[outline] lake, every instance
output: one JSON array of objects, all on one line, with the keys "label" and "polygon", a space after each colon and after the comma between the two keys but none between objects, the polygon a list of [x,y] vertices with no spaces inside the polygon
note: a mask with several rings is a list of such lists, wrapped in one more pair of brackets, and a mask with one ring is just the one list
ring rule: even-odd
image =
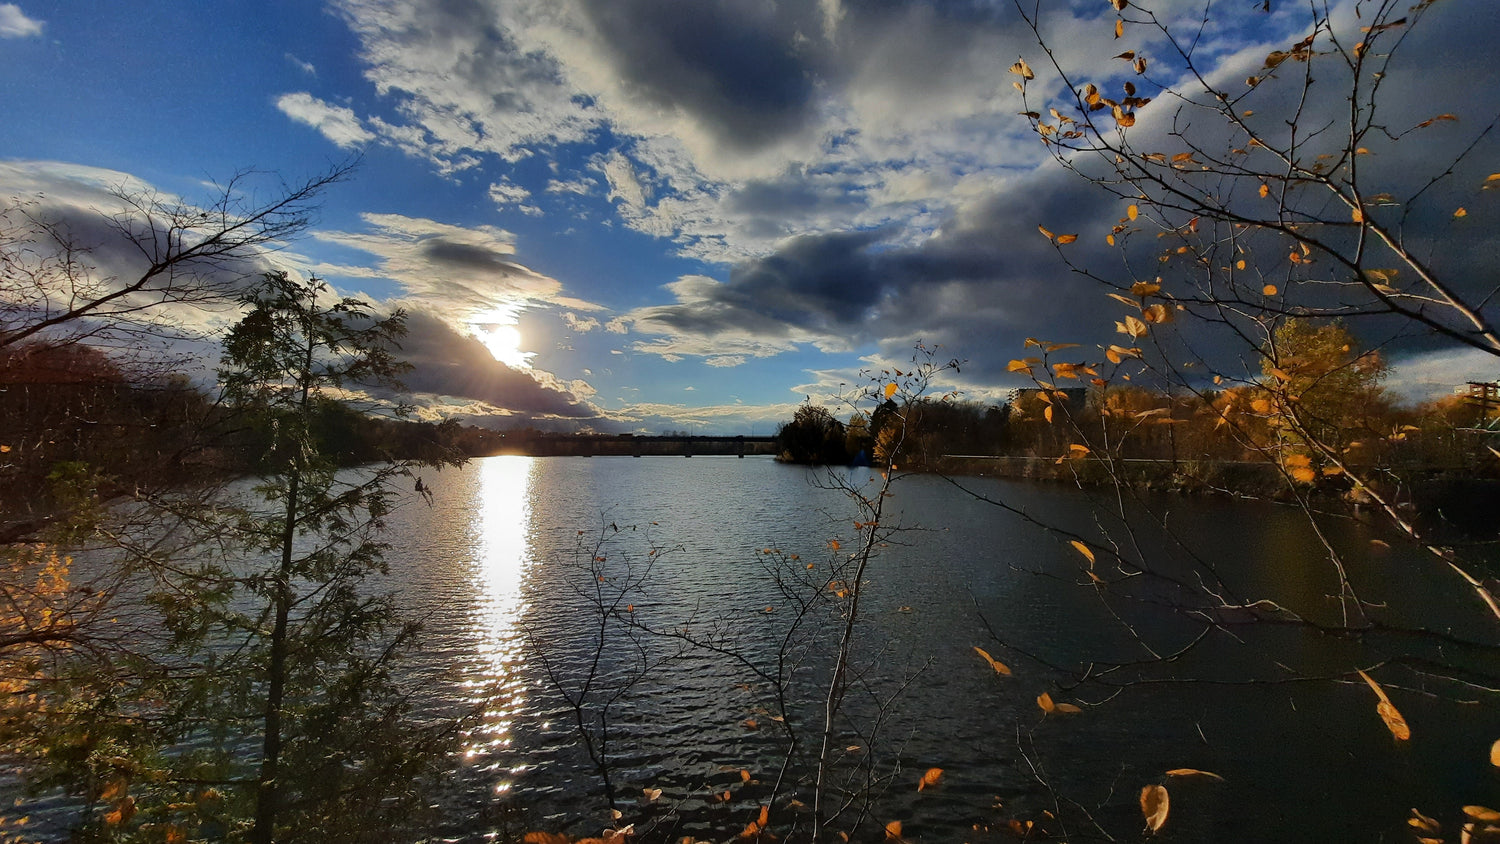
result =
[{"label": "lake", "polygon": [[[1432,635],[1317,633],[1295,624],[1240,624],[1250,613],[1218,612],[1210,632],[1190,610],[1207,583],[1229,602],[1272,595],[1289,612],[1335,629],[1360,620],[1303,514],[1270,503],[1162,496],[1127,505],[1124,521],[1108,517],[1114,493],[976,478],[962,484],[1019,512],[996,508],[937,476],[906,476],[894,483],[884,524],[902,527],[870,561],[854,648],[857,676],[836,743],[838,780],[870,798],[863,836],[878,841],[885,823],[900,820],[906,841],[1010,840],[1008,822],[1034,820],[1073,841],[1099,837],[1087,818],[1126,838],[1144,828],[1137,799],[1144,784],[1163,783],[1171,792],[1171,814],[1161,834],[1177,840],[1411,840],[1405,821],[1413,806],[1445,822],[1455,838],[1462,805],[1500,805],[1500,777],[1488,761],[1500,717],[1483,677],[1497,675],[1495,625],[1438,561],[1344,518],[1320,525],[1372,617],[1432,628]],[[429,477],[436,500],[403,508],[390,521],[392,581],[426,624],[425,649],[412,670],[424,679],[435,712],[484,701],[483,722],[468,734],[443,794],[446,840],[481,841],[496,833],[539,828],[578,836],[632,821],[655,834],[723,839],[749,824],[770,794],[786,754],[785,722],[814,745],[843,602],[812,608],[789,638],[800,592],[777,587],[800,572],[814,578],[857,546],[859,514],[826,472],[755,458],[540,458],[504,456]],[[611,820],[596,769],[578,738],[578,714],[598,741],[601,710],[608,716],[608,767],[623,817]],[[1413,739],[1397,743],[1376,713],[1377,696],[1351,668],[1368,668],[1412,727]],[[1070,538],[1085,537],[1100,552],[1093,568],[1120,598],[1104,599]],[[805,755],[787,769],[781,791],[809,803]],[[755,670],[776,674],[778,655],[793,693],[782,722],[773,688]],[[1433,678],[1422,667],[1442,662],[1475,669],[1472,687]],[[621,605],[634,627],[600,627],[599,604]],[[1044,692],[1083,711],[1043,713],[1036,699]],[[1161,577],[1114,568],[1109,548]],[[833,479],[868,485],[870,470],[835,469]],[[1011,668],[1000,676],[973,650],[977,645]],[[929,768],[944,769],[936,788],[916,789]],[[1198,769],[1223,778],[1165,775],[1172,769]],[[587,703],[575,712],[562,695],[585,693]],[[1093,661],[1090,684],[1069,682]]]}]

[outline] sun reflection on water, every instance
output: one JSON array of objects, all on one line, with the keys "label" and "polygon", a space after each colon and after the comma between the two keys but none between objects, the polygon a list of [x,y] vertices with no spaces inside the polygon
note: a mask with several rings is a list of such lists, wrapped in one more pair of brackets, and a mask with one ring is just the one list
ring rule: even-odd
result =
[{"label": "sun reflection on water", "polygon": [[507,792],[514,783],[508,778],[522,771],[505,763],[499,754],[511,746],[513,725],[526,703],[520,669],[525,661],[524,637],[519,624],[525,605],[523,587],[526,574],[533,561],[528,539],[532,521],[531,498],[536,465],[533,458],[521,456],[497,456],[480,461],[480,506],[475,513],[473,527],[480,540],[479,555],[473,574],[476,599],[477,666],[469,684],[473,701],[486,704],[484,721],[467,736],[464,758],[486,770],[506,776],[495,783],[496,794]]}]

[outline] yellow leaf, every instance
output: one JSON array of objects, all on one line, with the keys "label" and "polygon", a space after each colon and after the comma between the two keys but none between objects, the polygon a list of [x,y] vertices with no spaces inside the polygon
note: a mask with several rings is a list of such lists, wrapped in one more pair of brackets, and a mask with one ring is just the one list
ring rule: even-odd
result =
[{"label": "yellow leaf", "polygon": [[1270,189],[1268,184],[1263,183],[1259,189],[1259,195],[1263,198],[1269,197]]},{"label": "yellow leaf", "polygon": [[1148,830],[1154,833],[1160,830],[1166,822],[1169,810],[1169,796],[1166,788],[1161,785],[1148,785],[1141,790],[1140,803],[1142,811]]},{"label": "yellow leaf", "polygon": [[11,451],[12,447],[8,445],[0,445],[0,453],[7,453]]},{"label": "yellow leaf", "polygon": [[1291,375],[1281,368],[1271,368],[1270,373],[1278,379],[1282,381],[1288,381],[1292,380]]},{"label": "yellow leaf", "polygon": [[1050,404],[1044,408],[1044,417],[1047,422],[1051,423],[1053,420],[1053,408]]},{"label": "yellow leaf", "polygon": [[1143,309],[1142,314],[1146,322],[1156,324],[1164,324],[1173,321],[1173,312],[1167,308],[1164,304],[1157,303]]},{"label": "yellow leaf", "polygon": [[840,550],[840,544],[838,540],[834,539],[829,541],[829,546],[831,550],[836,551]]},{"label": "yellow leaf", "polygon": [[1493,809],[1478,805],[1467,805],[1462,808],[1465,814],[1477,821],[1485,823],[1491,823],[1500,822],[1500,813]]},{"label": "yellow leaf", "polygon": [[1057,236],[1056,241],[1059,245],[1071,244],[1078,239],[1078,234],[1065,234]]},{"label": "yellow leaf", "polygon": [[992,657],[988,652],[981,648],[975,646],[974,650],[979,655],[989,664],[996,673],[1008,676],[1012,674],[1011,669],[1007,666]]},{"label": "yellow leaf", "polygon": [[1123,128],[1129,128],[1134,126],[1136,122],[1136,118],[1134,114],[1126,113],[1120,115],[1116,118],[1119,126]]},{"label": "yellow leaf", "polygon": [[1032,366],[1023,360],[1013,359],[1007,365],[1007,371],[1012,372],[1018,372],[1022,371],[1030,373]]},{"label": "yellow leaf", "polygon": [[1498,740],[1492,744],[1490,751],[1490,761],[1493,767],[1500,767],[1500,740]]},{"label": "yellow leaf", "polygon": [[1056,705],[1048,693],[1043,692],[1037,699],[1038,706],[1046,713],[1053,713],[1056,709]]},{"label": "yellow leaf", "polygon": [[1069,456],[1073,458],[1081,458],[1086,456],[1091,453],[1091,449],[1085,445],[1076,443],[1069,445]]},{"label": "yellow leaf", "polygon": [[897,820],[886,823],[885,830],[885,835],[887,840],[901,841],[902,825],[901,821]]},{"label": "yellow leaf", "polygon": [[1362,209],[1356,206],[1351,209],[1351,217],[1353,222],[1358,223],[1364,222],[1364,215]]},{"label": "yellow leaf", "polygon": [[1030,80],[1034,78],[1034,74],[1024,59],[1020,59],[1009,68],[1010,72],[1021,76],[1025,79]]},{"label": "yellow leaf", "polygon": [[1256,399],[1251,402],[1252,410],[1258,413],[1270,413],[1272,409],[1272,405],[1270,401],[1266,399]]},{"label": "yellow leaf", "polygon": [[1131,287],[1131,293],[1136,296],[1143,297],[1150,296],[1160,291],[1161,287],[1160,283],[1146,282],[1134,282]]},{"label": "yellow leaf", "polygon": [[943,774],[943,769],[934,767],[927,770],[920,779],[917,789],[919,792],[930,786],[936,786],[940,781]]},{"label": "yellow leaf", "polygon": [[1205,777],[1223,781],[1223,777],[1215,773],[1189,768],[1182,768],[1166,771],[1167,776],[1184,777]]},{"label": "yellow leaf", "polygon": [[1277,295],[1279,289],[1273,284],[1266,284],[1262,290],[1263,295],[1269,297]]},{"label": "yellow leaf", "polygon": [[1465,217],[1468,213],[1464,207],[1460,207],[1454,212],[1453,217],[1456,218],[1461,218]]},{"label": "yellow leaf", "polygon": [[1083,556],[1086,558],[1091,566],[1095,563],[1095,556],[1091,549],[1086,544],[1079,540],[1070,540],[1069,544]]},{"label": "yellow leaf", "polygon": [[1055,236],[1053,233],[1043,226],[1039,224],[1037,227],[1040,233],[1041,233],[1050,240],[1053,240]]},{"label": "yellow leaf", "polygon": [[1242,271],[1246,269],[1246,261],[1240,258],[1235,265],[1236,269]]},{"label": "yellow leaf", "polygon": [[1115,23],[1114,37],[1117,39],[1123,36],[1123,19],[1117,19]]},{"label": "yellow leaf", "polygon": [[1441,826],[1436,820],[1425,815],[1413,807],[1412,812],[1412,817],[1408,819],[1408,825],[1417,830],[1428,833],[1437,834],[1441,832]]},{"label": "yellow leaf", "polygon": [[1148,333],[1148,329],[1145,323],[1136,317],[1127,315],[1124,320],[1124,325],[1127,333],[1133,338],[1138,338]]},{"label": "yellow leaf", "polygon": [[1136,204],[1130,204],[1127,209],[1127,216],[1130,221],[1135,221],[1137,218],[1140,210]]},{"label": "yellow leaf", "polygon": [[894,381],[886,385],[884,389],[884,394],[886,399],[892,398],[898,390],[898,386]]},{"label": "yellow leaf", "polygon": [[1108,234],[1106,238],[1107,245],[1112,246],[1116,244],[1115,236],[1112,234]]},{"label": "yellow leaf", "polygon": [[1399,712],[1390,701],[1386,693],[1372,677],[1365,672],[1361,670],[1357,672],[1378,696],[1377,712],[1395,739],[1399,741],[1409,740],[1411,736],[1411,730]]}]

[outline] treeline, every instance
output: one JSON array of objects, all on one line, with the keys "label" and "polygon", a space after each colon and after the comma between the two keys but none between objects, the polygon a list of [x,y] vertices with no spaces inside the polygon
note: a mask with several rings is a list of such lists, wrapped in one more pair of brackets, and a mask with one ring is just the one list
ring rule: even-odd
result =
[{"label": "treeline", "polygon": [[[1000,406],[927,397],[883,402],[872,415],[856,414],[844,424],[824,408],[806,404],[777,432],[779,457],[786,462],[836,464],[867,462],[914,470],[973,471],[1041,478],[1061,477],[1191,487],[1239,488],[1283,481],[1333,484],[1352,467],[1377,467],[1402,484],[1416,477],[1490,477],[1500,466],[1489,455],[1497,402],[1456,394],[1410,406],[1397,401],[1381,386],[1388,368],[1377,351],[1363,351],[1343,323],[1290,320],[1279,327],[1265,353],[1263,377],[1232,384],[1217,376],[1211,387],[1162,389],[1092,378],[1086,365],[1037,357],[1013,361],[1012,370],[1031,374],[1037,386],[1013,391],[1009,401]],[[1009,458],[975,463],[974,457]]]},{"label": "treeline", "polygon": [[[264,420],[221,402],[180,374],[162,374],[124,364],[98,349],[76,343],[61,345],[27,344],[0,351],[0,514],[0,532],[7,523],[23,525],[54,508],[57,484],[85,479],[99,497],[262,471],[275,434]],[[343,466],[393,459],[437,460],[445,457],[483,453],[493,447],[494,435],[447,421],[436,423],[377,417],[341,401],[318,400],[312,416],[311,431],[319,451]]]}]

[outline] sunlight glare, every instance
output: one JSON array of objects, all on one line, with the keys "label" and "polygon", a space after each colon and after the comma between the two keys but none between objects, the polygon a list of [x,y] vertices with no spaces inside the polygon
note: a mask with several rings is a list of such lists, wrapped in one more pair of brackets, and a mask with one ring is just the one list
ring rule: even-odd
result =
[{"label": "sunlight glare", "polygon": [[485,346],[496,360],[512,368],[523,369],[530,367],[530,360],[536,353],[521,351],[523,339],[516,325],[500,324],[473,325],[476,338]]},{"label": "sunlight glare", "polygon": [[[465,759],[472,760],[510,747],[512,726],[525,704],[524,686],[516,669],[525,661],[523,634],[519,625],[525,606],[523,590],[527,570],[533,561],[528,542],[532,519],[531,500],[535,460],[524,456],[496,456],[479,461],[481,506],[475,517],[474,529],[480,540],[480,553],[474,586],[482,610],[478,620],[483,681],[479,693],[489,700],[484,722],[466,737]],[[510,787],[510,782],[502,781],[495,785],[502,792]],[[496,769],[493,763],[486,770]]]}]

